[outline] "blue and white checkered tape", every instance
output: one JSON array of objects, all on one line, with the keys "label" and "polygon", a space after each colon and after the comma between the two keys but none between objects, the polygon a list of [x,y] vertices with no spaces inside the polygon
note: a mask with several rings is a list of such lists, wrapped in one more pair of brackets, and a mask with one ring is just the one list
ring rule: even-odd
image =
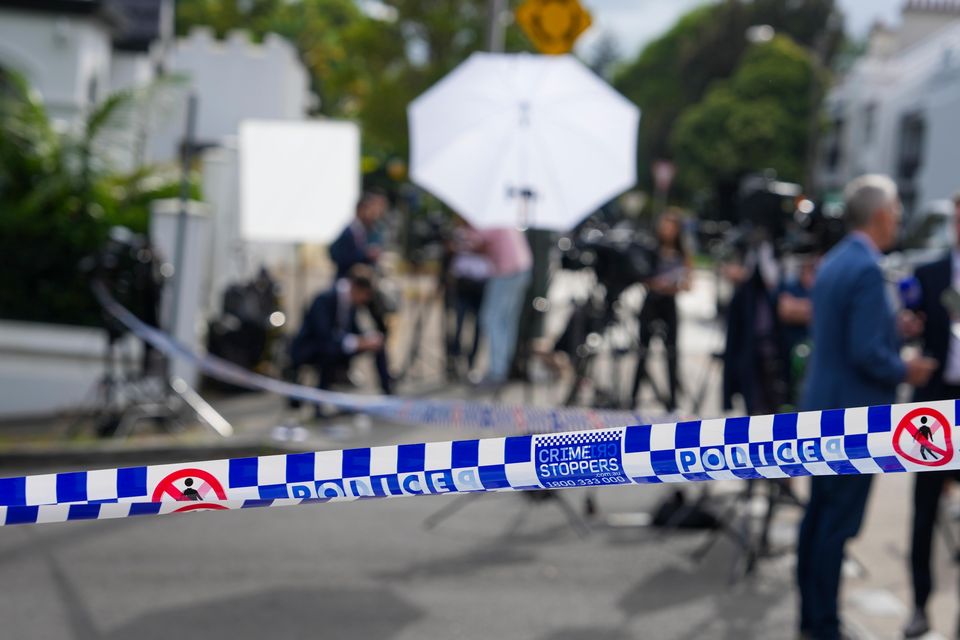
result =
[{"label": "blue and white checkered tape", "polygon": [[631,426],[608,429],[401,445],[78,472],[0,479],[0,521],[4,524],[107,518],[141,515],[419,495],[676,482],[960,469],[954,438],[958,401],[948,401]]},{"label": "blue and white checkered tape", "polygon": [[463,429],[518,433],[557,431],[570,431],[585,428],[617,427],[651,420],[648,416],[626,411],[599,410],[579,407],[550,408],[523,406],[508,406],[456,400],[416,399],[387,396],[373,396],[342,393],[303,386],[251,372],[233,363],[214,356],[195,353],[169,335],[145,323],[117,302],[101,283],[94,283],[94,292],[103,308],[139,338],[167,356],[190,362],[211,377],[246,388],[265,391],[307,402],[329,404],[344,409],[376,415],[395,421],[417,424],[438,424]]}]

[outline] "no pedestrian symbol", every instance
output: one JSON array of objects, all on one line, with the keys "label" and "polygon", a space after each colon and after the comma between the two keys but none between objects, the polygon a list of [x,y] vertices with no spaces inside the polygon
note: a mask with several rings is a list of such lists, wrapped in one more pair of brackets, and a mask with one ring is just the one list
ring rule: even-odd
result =
[{"label": "no pedestrian symbol", "polygon": [[218,504],[206,504],[204,500],[211,499],[227,500],[227,496],[220,481],[212,474],[201,469],[193,468],[184,468],[171,473],[158,482],[152,494],[152,502],[172,500],[192,503],[174,510],[174,512],[184,512],[200,510],[224,510],[228,507]]},{"label": "no pedestrian symbol", "polygon": [[921,407],[910,411],[900,420],[893,434],[893,443],[896,453],[909,462],[926,466],[942,466],[951,461],[954,454],[951,426],[943,414],[933,409]]}]

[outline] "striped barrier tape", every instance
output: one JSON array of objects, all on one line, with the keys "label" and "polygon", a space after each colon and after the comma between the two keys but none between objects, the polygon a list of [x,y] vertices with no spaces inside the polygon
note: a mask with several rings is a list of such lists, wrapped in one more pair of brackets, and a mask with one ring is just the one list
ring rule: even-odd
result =
[{"label": "striped barrier tape", "polygon": [[3,525],[119,517],[432,494],[506,491],[720,480],[941,470],[960,468],[953,437],[960,401],[945,401],[631,426],[608,429],[326,451],[190,463],[62,473],[0,479],[0,521]]},{"label": "striped barrier tape", "polygon": [[[396,421],[414,424],[438,424],[463,429],[508,431],[514,433],[547,432],[564,432],[588,427],[593,428],[615,427],[653,421],[649,416],[627,411],[601,410],[579,407],[551,408],[494,404],[456,400],[416,399],[391,396],[349,394],[318,389],[287,382],[252,372],[216,356],[197,354],[168,334],[143,322],[111,296],[101,281],[93,283],[93,291],[103,309],[125,326],[136,336],[166,356],[186,360],[211,377],[242,387],[269,392],[310,403],[329,404],[345,410],[363,412]],[[662,420],[672,420],[673,416],[666,416]]]}]

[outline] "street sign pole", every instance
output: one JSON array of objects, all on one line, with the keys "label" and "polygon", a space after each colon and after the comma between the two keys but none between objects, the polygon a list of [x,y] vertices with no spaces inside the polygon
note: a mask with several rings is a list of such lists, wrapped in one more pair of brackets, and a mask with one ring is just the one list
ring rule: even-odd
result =
[{"label": "street sign pole", "polygon": [[498,53],[504,51],[505,37],[505,27],[502,18],[505,8],[505,4],[506,0],[488,0],[488,14],[487,37],[488,51]]}]

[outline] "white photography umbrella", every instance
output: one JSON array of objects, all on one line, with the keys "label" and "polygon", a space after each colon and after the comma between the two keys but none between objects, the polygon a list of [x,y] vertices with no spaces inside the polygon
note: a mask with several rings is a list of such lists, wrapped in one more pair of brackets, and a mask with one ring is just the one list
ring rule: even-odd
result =
[{"label": "white photography umbrella", "polygon": [[640,110],[571,56],[476,53],[410,104],[408,111],[411,141],[411,175],[415,183],[437,196],[476,227],[530,226],[565,231],[636,183],[636,144]]}]

